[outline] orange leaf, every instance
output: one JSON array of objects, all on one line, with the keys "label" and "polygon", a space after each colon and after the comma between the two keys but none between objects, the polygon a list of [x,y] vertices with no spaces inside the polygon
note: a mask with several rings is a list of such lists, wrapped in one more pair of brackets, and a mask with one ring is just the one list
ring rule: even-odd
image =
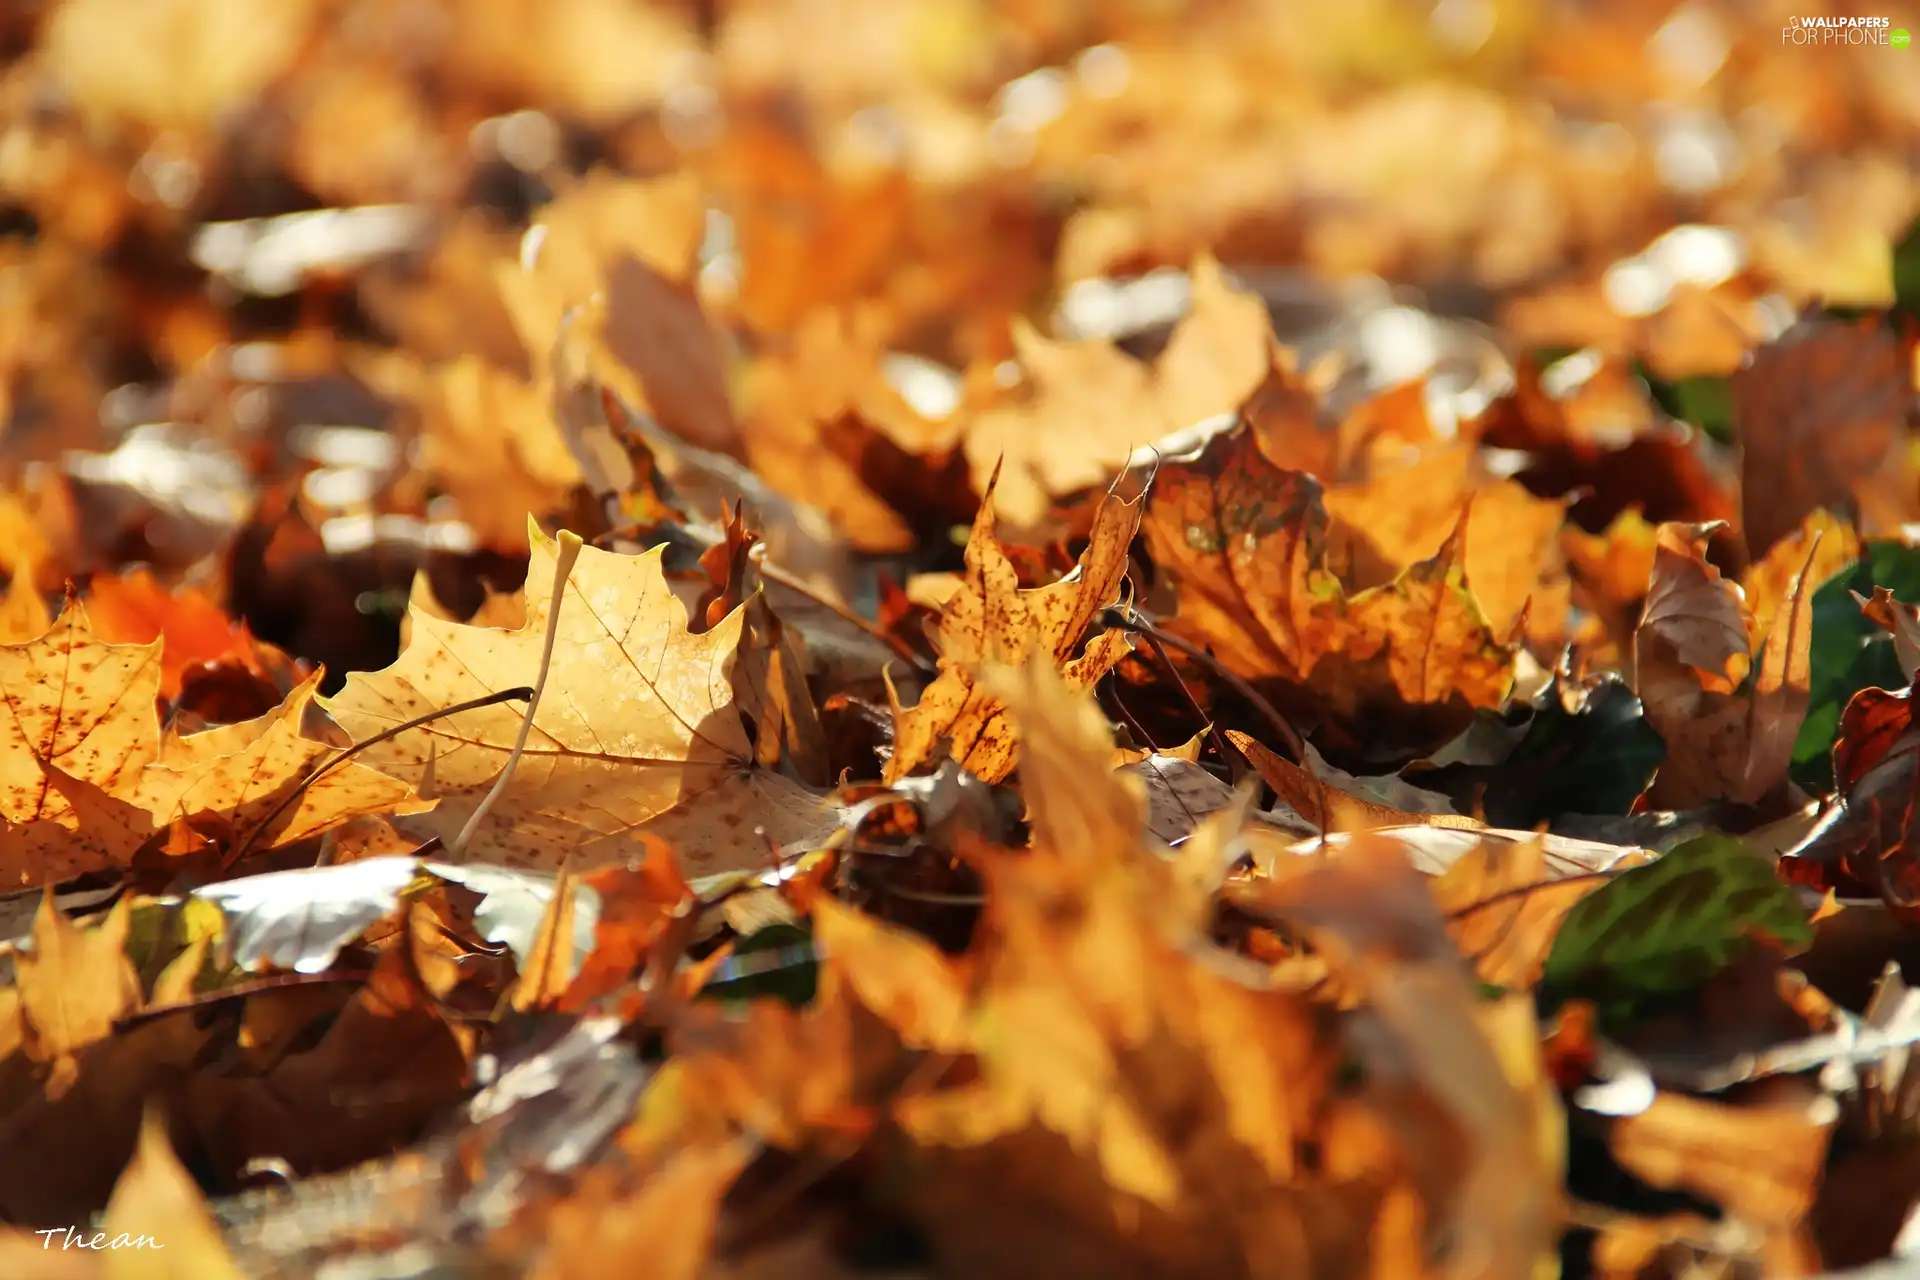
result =
[{"label": "orange leaf", "polygon": [[1751,362],[1732,377],[1733,410],[1742,447],[1742,524],[1750,555],[1759,557],[1817,507],[1857,514],[1856,522],[1866,535],[1889,534],[1920,515],[1920,481],[1906,452],[1906,410],[1914,391],[1901,341],[1875,317],[1853,322],[1809,318],[1756,352]]}]

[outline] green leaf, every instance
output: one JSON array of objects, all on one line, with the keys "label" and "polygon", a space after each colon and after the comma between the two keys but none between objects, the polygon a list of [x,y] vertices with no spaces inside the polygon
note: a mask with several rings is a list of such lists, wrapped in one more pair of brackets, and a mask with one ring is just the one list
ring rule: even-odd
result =
[{"label": "green leaf", "polygon": [[1829,792],[1833,785],[1830,755],[1842,710],[1855,693],[1866,687],[1901,688],[1906,686],[1888,635],[1863,616],[1852,593],[1870,598],[1876,586],[1885,586],[1903,601],[1920,601],[1920,551],[1889,539],[1868,542],[1857,565],[1821,585],[1814,597],[1810,660],[1810,700],[1808,713],[1795,743],[1791,776],[1798,785],[1814,795]]},{"label": "green leaf", "polygon": [[[1567,712],[1559,698],[1549,694],[1525,722],[1524,734],[1503,758],[1476,763],[1455,762],[1407,774],[1411,782],[1449,794],[1465,813],[1476,803],[1492,826],[1527,829],[1570,815],[1626,816],[1649,785],[1666,752],[1665,743],[1645,719],[1641,701],[1617,675],[1604,674],[1595,681],[1577,712]],[[1507,740],[1521,728],[1518,717],[1484,714],[1491,738]]]},{"label": "green leaf", "polygon": [[700,994],[700,998],[737,1002],[771,995],[797,1006],[810,1002],[816,993],[818,962],[810,931],[790,925],[771,925],[742,940]]},{"label": "green leaf", "polygon": [[1893,279],[1896,308],[1920,320],[1920,219],[1916,219],[1893,249]]},{"label": "green leaf", "polygon": [[1659,378],[1642,365],[1636,365],[1636,372],[1646,384],[1655,402],[1671,417],[1689,423],[1720,443],[1729,444],[1735,439],[1730,378],[1698,376],[1667,381]]},{"label": "green leaf", "polygon": [[1793,889],[1778,878],[1771,861],[1751,852],[1739,838],[1708,834],[1680,844],[1652,864],[1626,871],[1583,900],[1565,917],[1545,966],[1544,985],[1560,995],[1581,995],[1614,1005],[1695,990],[1744,951],[1755,935],[1765,935],[1791,952],[1810,944],[1813,930]]},{"label": "green leaf", "polygon": [[1550,698],[1503,769],[1502,785],[1488,787],[1487,815],[1494,825],[1531,828],[1565,814],[1627,815],[1666,756],[1666,744],[1644,718],[1642,703],[1618,677],[1607,676],[1597,683],[1579,714],[1570,714]]}]

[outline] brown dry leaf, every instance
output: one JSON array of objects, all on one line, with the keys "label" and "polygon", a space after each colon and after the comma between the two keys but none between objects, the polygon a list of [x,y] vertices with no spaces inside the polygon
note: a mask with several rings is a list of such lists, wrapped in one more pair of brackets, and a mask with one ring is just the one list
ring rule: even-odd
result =
[{"label": "brown dry leaf", "polygon": [[469,1063],[460,1038],[434,1008],[401,947],[383,950],[371,974],[345,1004],[293,1001],[287,1007],[304,1025],[280,1029],[282,1055],[262,1065],[259,1073],[181,1073],[181,1111],[201,1138],[202,1153],[218,1169],[238,1170],[254,1157],[279,1157],[301,1175],[390,1154],[397,1144],[456,1100],[469,1085]]},{"label": "brown dry leaf", "polygon": [[143,769],[158,754],[160,733],[155,706],[160,684],[160,644],[112,646],[95,639],[83,607],[71,604],[49,632],[30,643],[0,646],[0,686],[8,691],[0,724],[0,816],[15,824],[47,819],[71,824],[72,805],[51,788],[41,767],[42,760],[85,782],[110,792]]},{"label": "brown dry leaf", "polygon": [[[1332,698],[1336,706],[1358,706],[1364,699],[1388,688],[1407,706],[1433,706],[1456,701],[1475,708],[1499,708],[1511,690],[1518,644],[1500,642],[1488,622],[1467,582],[1463,555],[1470,518],[1463,512],[1453,532],[1433,557],[1409,567],[1388,584],[1349,597],[1339,657],[1358,674],[1358,697],[1343,693]],[[1348,687],[1335,675],[1329,681],[1343,691]],[[1316,683],[1324,689],[1323,673],[1316,672]]]},{"label": "brown dry leaf", "polygon": [[811,908],[815,939],[822,953],[841,974],[854,996],[896,1030],[907,1045],[944,1052],[963,1052],[969,1042],[969,995],[953,963],[923,938],[887,926],[824,895]]},{"label": "brown dry leaf", "polygon": [[142,1122],[136,1153],[115,1187],[99,1227],[107,1236],[106,1280],[241,1280],[241,1271],[232,1258],[199,1189],[175,1155],[159,1111],[149,1110]]},{"label": "brown dry leaf", "polygon": [[[1560,1228],[1560,1190],[1565,1154],[1558,1093],[1544,1067],[1529,996],[1517,995],[1489,1009],[1476,992],[1427,890],[1397,841],[1378,832],[1349,836],[1342,854],[1307,872],[1259,886],[1235,899],[1264,919],[1282,920],[1309,931],[1336,971],[1354,983],[1363,1000],[1357,1016],[1376,1025],[1368,1072],[1382,1109],[1435,1108],[1457,1128],[1432,1130],[1407,1154],[1415,1186],[1433,1224],[1452,1234],[1450,1253],[1439,1275],[1531,1275],[1547,1260]],[[1404,1093],[1413,1086],[1426,1093],[1418,1104]]]},{"label": "brown dry leaf", "polygon": [[[470,616],[463,617],[440,600],[428,575],[424,571],[415,574],[408,598],[409,609],[417,609],[442,621],[463,622],[469,625],[512,630],[524,625],[526,614],[526,600],[523,592],[500,592],[487,584],[480,608]],[[400,640],[403,646],[408,641],[404,623]],[[524,535],[524,522],[518,531]]]},{"label": "brown dry leaf", "polygon": [[[1093,701],[1039,661],[1019,670],[996,669],[984,679],[1020,723],[1034,847],[1023,853],[980,848],[970,855],[987,883],[988,907],[972,952],[961,962],[938,956],[926,944],[894,937],[873,954],[903,952],[920,977],[907,992],[893,980],[847,973],[855,992],[911,1041],[955,1043],[952,1015],[959,992],[971,987],[963,1042],[979,1061],[980,1083],[904,1100],[896,1110],[908,1133],[923,1145],[969,1148],[1011,1139],[1035,1123],[1065,1139],[1111,1188],[1155,1206],[1205,1213],[1245,1248],[1259,1232],[1218,1200],[1222,1163],[1270,1189],[1299,1187],[1300,1203],[1278,1202],[1272,1209],[1299,1215],[1314,1194],[1313,1175],[1296,1159],[1296,1143],[1309,1131],[1334,1058],[1320,1014],[1298,996],[1265,988],[1258,974],[1195,938],[1176,866],[1145,836],[1142,790],[1103,768],[1113,751],[1111,734]],[[1286,1245],[1303,1262],[1314,1247],[1295,1234]],[[862,936],[891,931],[877,922],[864,925]]]},{"label": "brown dry leaf", "polygon": [[1739,1223],[1714,1222],[1698,1214],[1681,1213],[1657,1217],[1611,1216],[1600,1227],[1592,1249],[1592,1265],[1599,1280],[1637,1280],[1647,1274],[1666,1274],[1668,1269],[1693,1265],[1698,1257],[1697,1247],[1704,1246],[1709,1254],[1729,1252],[1720,1242],[1737,1247],[1745,1243],[1745,1230]]},{"label": "brown dry leaf", "polygon": [[1016,664],[1043,654],[1074,688],[1089,688],[1112,669],[1129,649],[1125,633],[1104,629],[1082,649],[1081,642],[1101,612],[1121,599],[1130,546],[1141,521],[1142,503],[1109,494],[1101,503],[1075,573],[1065,580],[1032,590],[1019,589],[1016,571],[995,537],[994,504],[984,501],[968,542],[966,583],[942,608],[939,629],[939,674],[910,709],[892,695],[896,740],[883,777],[890,785],[937,758],[940,740],[947,740],[949,757],[983,780],[996,783],[1010,775],[1019,760],[1019,744],[1000,702],[976,688],[976,671],[982,663]]},{"label": "brown dry leaf", "polygon": [[1861,557],[1862,541],[1851,525],[1820,508],[1808,514],[1795,531],[1775,542],[1765,555],[1752,562],[1741,576],[1745,607],[1749,614],[1749,648],[1757,652],[1772,626],[1776,611],[1790,600],[1795,582],[1804,570],[1812,590],[1849,568]]},{"label": "brown dry leaf", "polygon": [[[1247,815],[1240,792],[1197,762],[1198,757],[1184,758],[1175,754],[1147,753],[1134,762],[1119,766],[1116,771],[1144,786],[1148,800],[1148,829],[1156,839],[1187,851],[1193,847],[1191,837],[1214,819],[1232,818],[1233,830],[1226,835],[1237,838],[1240,820]],[[1255,815],[1260,821],[1305,835],[1310,829],[1295,814],[1271,811]]]},{"label": "brown dry leaf", "polygon": [[671,1046],[673,1056],[648,1088],[648,1101],[661,1097],[680,1102],[674,1119],[680,1124],[720,1118],[763,1141],[788,1150],[802,1149],[811,1141],[866,1137],[873,1130],[874,1112],[854,1101],[862,1065],[855,1060],[853,1008],[836,973],[823,968],[815,1000],[802,1011],[774,998],[749,1002],[743,1015],[726,1012],[715,1002],[699,1002],[676,1020]]},{"label": "brown dry leaf", "polygon": [[[58,8],[46,34],[45,52],[52,75],[97,124],[200,137],[221,114],[258,98],[295,62],[320,9],[312,0],[295,0],[264,15],[242,0],[81,0]],[[168,52],[162,60],[150,56],[156,49]]]},{"label": "brown dry leaf", "polygon": [[361,815],[350,819],[329,831],[323,842],[318,865],[331,865],[384,856],[413,854],[419,851],[421,841],[398,830],[391,819],[378,815]]},{"label": "brown dry leaf", "polygon": [[1511,689],[1518,644],[1499,641],[1468,585],[1462,557],[1470,522],[1462,512],[1435,554],[1400,571],[1390,582],[1348,596],[1342,580],[1327,567],[1328,521],[1317,481],[1303,473],[1283,471],[1268,462],[1247,430],[1235,430],[1210,441],[1197,461],[1163,467],[1143,524],[1155,562],[1178,577],[1179,610],[1169,626],[1199,643],[1240,676],[1309,686],[1302,693],[1349,728],[1393,709],[1414,739],[1444,740],[1473,707],[1501,707]]},{"label": "brown dry leaf", "polygon": [[1426,825],[1463,829],[1481,829],[1485,824],[1464,815],[1410,812],[1345,790],[1286,760],[1245,733],[1230,729],[1225,736],[1248,760],[1277,796],[1311,824],[1325,832],[1363,831],[1375,828]]},{"label": "brown dry leaf", "polygon": [[1208,730],[1202,729],[1184,743],[1174,747],[1158,750],[1148,747],[1117,747],[1111,763],[1113,768],[1120,769],[1141,763],[1153,758],[1178,760],[1189,763],[1197,763],[1208,738]]},{"label": "brown dry leaf", "polygon": [[[1383,474],[1419,464],[1408,459],[1448,455],[1455,433],[1437,431],[1428,406],[1428,384],[1424,378],[1400,382],[1365,399],[1346,414],[1337,429],[1342,464],[1339,470],[1327,473],[1328,478]],[[1306,374],[1310,382],[1329,391],[1337,386],[1346,358],[1337,350],[1325,356]],[[1448,511],[1438,530],[1443,534],[1453,512]]]},{"label": "brown dry leaf", "polygon": [[1162,467],[1142,523],[1155,565],[1179,577],[1179,612],[1168,626],[1205,645],[1228,667],[1244,677],[1303,681],[1336,636],[1344,589],[1326,565],[1329,524],[1318,481],[1303,472],[1283,470],[1266,460],[1251,432],[1237,431],[1212,441],[1197,461]]},{"label": "brown dry leaf", "polygon": [[1742,524],[1750,556],[1758,558],[1818,507],[1847,514],[1866,536],[1891,534],[1920,516],[1920,481],[1906,448],[1908,406],[1914,393],[1905,352],[1897,335],[1874,317],[1854,322],[1808,318],[1762,349],[1732,379],[1733,409],[1742,448]]},{"label": "brown dry leaf", "polygon": [[770,121],[749,120],[727,134],[709,167],[717,192],[735,218],[741,259],[754,265],[742,278],[732,309],[754,330],[771,333],[790,332],[813,305],[849,303],[862,295],[900,255],[915,207],[911,174],[894,165],[835,174],[792,131]]},{"label": "brown dry leaf", "polygon": [[702,567],[716,584],[716,595],[707,602],[704,624],[712,625],[737,606],[744,606],[745,626],[733,679],[741,707],[755,725],[755,759],[762,768],[777,769],[784,764],[792,776],[807,784],[826,788],[832,781],[826,744],[809,686],[807,652],[798,629],[787,627],[768,601],[757,562],[751,554],[759,536],[744,527],[741,504],[736,504],[727,524],[725,541],[702,555]]},{"label": "brown dry leaf", "polygon": [[260,849],[288,844],[328,830],[354,816],[365,814],[405,815],[430,809],[432,802],[419,800],[408,786],[354,761],[332,770],[301,792],[298,800],[282,809],[291,787],[303,781],[334,749],[301,734],[320,682],[318,674],[299,685],[280,707],[253,720],[183,736],[170,733],[162,740],[155,759],[114,794],[153,816],[155,827],[209,813],[221,815],[236,842],[243,843],[264,834],[259,824],[274,823]]},{"label": "brown dry leaf", "polygon": [[394,273],[376,270],[361,277],[358,297],[378,325],[396,335],[400,349],[429,364],[441,364],[471,354],[504,371],[528,377],[537,364],[528,360],[501,300],[494,278],[494,263],[516,252],[516,238],[481,208],[468,208],[444,222],[418,273],[397,279]]},{"label": "brown dry leaf", "polygon": [[78,1072],[77,1055],[88,1046],[112,1035],[114,1021],[142,1006],[142,993],[138,977],[125,952],[131,921],[131,897],[123,897],[97,926],[80,927],[55,906],[49,887],[35,916],[32,952],[15,957],[25,1053],[35,1061],[53,1064],[46,1091],[54,1099],[70,1089]]},{"label": "brown dry leaf", "polygon": [[682,84],[688,58],[699,56],[702,46],[683,9],[638,7],[607,0],[473,0],[462,10],[462,20],[443,34],[452,82],[483,86],[506,101],[538,103],[562,117],[602,127],[655,109],[670,85]]},{"label": "brown dry leaf", "polygon": [[64,486],[47,485],[39,491],[22,492],[0,487],[0,564],[31,570],[36,585],[42,590],[59,588],[64,572],[61,566],[70,559],[73,516],[70,497]]},{"label": "brown dry leaf", "polygon": [[1350,589],[1380,585],[1414,564],[1437,554],[1470,502],[1473,510],[1464,548],[1464,569],[1494,634],[1508,638],[1525,610],[1533,633],[1550,640],[1564,627],[1567,587],[1559,543],[1567,504],[1538,498],[1514,481],[1476,475],[1474,447],[1463,444],[1427,453],[1415,464],[1376,474],[1363,483],[1331,486],[1324,501],[1333,524],[1329,539],[1331,560],[1351,566],[1346,577]]},{"label": "brown dry leaf", "polygon": [[[0,678],[11,691],[0,724],[0,817],[12,826],[0,843],[8,871],[25,881],[62,878],[123,863],[148,837],[175,820],[217,815],[234,842],[254,841],[263,850],[314,835],[359,813],[416,811],[423,806],[404,785],[356,763],[334,771],[278,813],[278,806],[331,749],[300,733],[319,681],[316,675],[294,690],[280,707],[254,720],[185,736],[161,733],[155,703],[161,680],[160,643],[115,646],[96,639],[86,611],[75,603],[43,638],[25,645],[0,646]],[[272,817],[276,826],[264,842],[258,825]]]},{"label": "brown dry leaf", "polygon": [[1320,365],[1302,371],[1296,351],[1276,343],[1270,348],[1267,375],[1240,408],[1240,418],[1255,437],[1264,456],[1277,467],[1331,478],[1346,474],[1347,454],[1365,436],[1368,424],[1362,422],[1353,434],[1324,421],[1322,406],[1326,383],[1336,371],[1337,357],[1330,357]]},{"label": "brown dry leaf", "polygon": [[[733,677],[746,616],[738,609],[703,634],[688,632],[686,611],[664,576],[660,550],[629,557],[586,547],[566,584],[548,682],[526,751],[507,789],[467,846],[467,855],[516,865],[553,866],[570,853],[584,870],[644,853],[647,833],[668,840],[689,876],[743,870],[763,865],[774,847],[823,839],[835,826],[831,809],[800,786],[756,766],[752,741],[740,717]],[[451,623],[414,611],[409,644],[394,664],[378,672],[354,673],[326,707],[357,740],[370,737],[403,721],[496,691],[536,682],[551,604],[557,544],[529,523],[532,550],[526,625],[510,631]],[[524,712],[514,705],[498,705],[438,719],[371,747],[358,758],[416,786],[431,773],[441,804],[421,825],[451,839],[494,784],[519,732]]]},{"label": "brown dry leaf", "polygon": [[1630,657],[1632,637],[1653,571],[1656,554],[1656,526],[1648,522],[1637,505],[1622,509],[1599,534],[1591,534],[1570,523],[1562,528],[1561,543],[1573,579],[1575,600],[1595,618],[1598,644],[1591,638],[1587,646],[1601,662],[1616,655],[1623,661]]},{"label": "brown dry leaf", "polygon": [[1032,525],[1046,513],[1053,498],[1105,483],[1133,452],[1213,416],[1238,410],[1269,374],[1272,336],[1265,306],[1256,296],[1229,289],[1218,263],[1203,254],[1192,268],[1192,305],[1151,369],[1104,341],[1052,342],[1021,322],[1014,329],[1015,346],[1032,391],[1024,403],[988,410],[970,424],[965,447],[977,483],[1001,473],[990,499],[998,512],[1018,524]]},{"label": "brown dry leaf", "polygon": [[600,896],[600,913],[592,948],[560,1005],[571,1012],[584,1009],[592,1000],[617,988],[641,967],[659,941],[692,901],[692,893],[675,866],[672,851],[662,842],[651,841],[637,864],[586,872],[580,878]]},{"label": "brown dry leaf", "polygon": [[1684,282],[1675,288],[1666,306],[1647,320],[1643,341],[1648,353],[1647,366],[1658,377],[1671,381],[1691,377],[1725,377],[1739,370],[1748,352],[1766,337],[1770,326],[1763,322],[1752,291],[1731,280],[1715,290]]},{"label": "brown dry leaf", "polygon": [[[1662,807],[1683,808],[1720,799],[1755,804],[1785,782],[1793,742],[1809,704],[1811,621],[1815,548],[1809,551],[1789,598],[1777,609],[1758,653],[1748,650],[1746,614],[1737,588],[1704,559],[1705,538],[1711,526],[1663,525],[1643,620],[1635,636],[1635,690],[1644,703],[1646,718],[1667,743],[1667,755],[1656,776],[1650,796]],[[1761,664],[1750,690],[1739,693],[1757,655]]]},{"label": "brown dry leaf", "polygon": [[163,640],[161,696],[171,702],[180,699],[189,677],[205,665],[229,663],[257,676],[265,686],[285,690],[295,677],[295,663],[286,654],[253,638],[244,623],[236,622],[209,595],[193,587],[165,587],[146,569],[123,575],[94,575],[89,582],[86,597],[87,616],[97,638],[111,644],[142,644],[158,639]]},{"label": "brown dry leaf", "polygon": [[[102,1280],[103,1258],[89,1251],[57,1249],[49,1246],[46,1238],[37,1233],[12,1227],[0,1228],[0,1271],[14,1280]],[[63,1232],[55,1236],[56,1241],[65,1241]]]},{"label": "brown dry leaf", "polygon": [[1636,647],[1656,642],[1672,653],[1672,659],[1695,672],[1702,688],[1713,693],[1730,694],[1745,678],[1751,666],[1746,617],[1740,593],[1704,557],[1706,542],[1715,526],[1663,524],[1658,531],[1656,555],[1643,612],[1635,635]]},{"label": "brown dry leaf", "polygon": [[746,374],[740,394],[750,463],[776,488],[823,511],[859,550],[880,553],[904,551],[934,533],[971,517],[972,488],[957,452],[964,412],[938,422],[922,417],[883,373],[882,315],[872,307],[852,310],[821,309],[806,316],[793,338],[791,351],[761,356]]}]

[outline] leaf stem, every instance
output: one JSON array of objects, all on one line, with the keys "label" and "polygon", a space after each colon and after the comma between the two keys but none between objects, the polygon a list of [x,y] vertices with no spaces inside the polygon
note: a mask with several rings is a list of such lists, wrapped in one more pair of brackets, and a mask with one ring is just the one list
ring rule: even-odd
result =
[{"label": "leaf stem", "polygon": [[808,598],[886,646],[893,653],[923,673],[930,674],[936,669],[902,638],[892,634],[876,623],[862,617],[854,610],[812,588],[801,579],[762,556],[757,565],[760,575],[768,581]]},{"label": "leaf stem", "polygon": [[562,605],[570,575],[584,542],[579,536],[566,529],[557,533],[558,547],[555,560],[555,575],[543,647],[536,682],[530,694],[521,727],[507,761],[492,787],[448,847],[449,855],[457,859],[510,782],[524,751],[550,671],[552,655],[556,642]]},{"label": "leaf stem", "polygon": [[259,833],[267,829],[318,780],[366,749],[435,720],[505,702],[528,699],[534,691],[531,687],[521,686],[492,693],[414,717],[346,747],[313,771],[259,823],[250,830],[246,838],[221,863],[222,871],[229,869],[250,850]]},{"label": "leaf stem", "polygon": [[[1304,741],[1300,735],[1263,694],[1200,647],[1156,628],[1130,609],[1122,606],[1112,606],[1105,611],[1101,620],[1103,626],[1118,628],[1142,636],[1152,645],[1161,662],[1179,679],[1162,646],[1171,647],[1209,667],[1253,705],[1281,736],[1297,765],[1308,768],[1308,758]],[[1203,721],[1212,724],[1182,680],[1181,686]]]}]

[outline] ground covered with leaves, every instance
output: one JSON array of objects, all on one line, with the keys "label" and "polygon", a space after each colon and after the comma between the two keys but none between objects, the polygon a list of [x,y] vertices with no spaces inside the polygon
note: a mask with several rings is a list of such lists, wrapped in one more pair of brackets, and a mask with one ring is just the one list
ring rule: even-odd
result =
[{"label": "ground covered with leaves", "polygon": [[1212,0],[44,0],[0,9],[0,878],[0,1274],[10,1278],[427,1277],[1763,1277],[1920,1266],[1920,1001],[1901,976],[1920,954],[1920,731],[1910,701],[1920,642],[1920,57],[1901,41],[1806,39],[1805,10],[1734,4]]}]

